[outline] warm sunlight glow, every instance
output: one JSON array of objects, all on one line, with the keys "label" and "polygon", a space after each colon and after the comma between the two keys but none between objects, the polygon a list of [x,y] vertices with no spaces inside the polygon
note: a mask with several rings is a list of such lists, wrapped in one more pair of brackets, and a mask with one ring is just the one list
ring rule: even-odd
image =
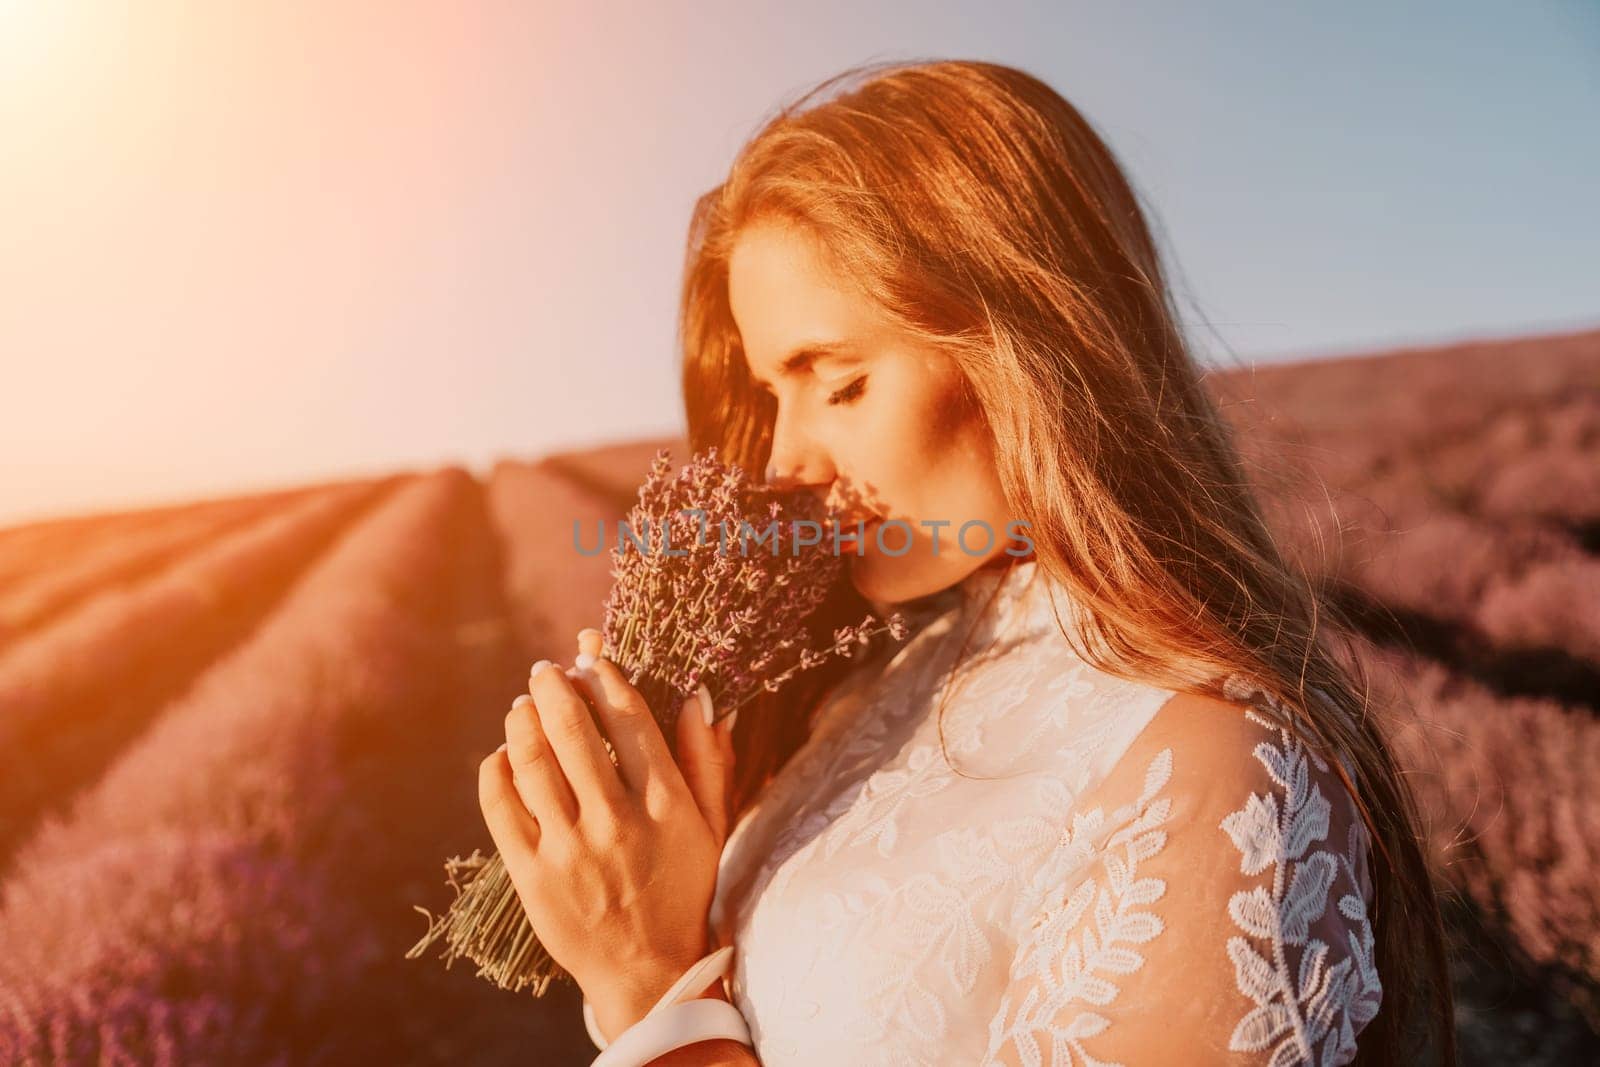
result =
[{"label": "warm sunlight glow", "polygon": [[8,92],[25,87],[37,72],[46,70],[61,57],[75,14],[69,5],[41,0],[0,0],[0,83]]}]

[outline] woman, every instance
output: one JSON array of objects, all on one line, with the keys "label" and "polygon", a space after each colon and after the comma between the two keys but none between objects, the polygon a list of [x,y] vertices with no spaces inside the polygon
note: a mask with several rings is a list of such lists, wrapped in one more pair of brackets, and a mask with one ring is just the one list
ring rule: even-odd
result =
[{"label": "woman", "polygon": [[[1421,1039],[1447,1064],[1455,1060],[1439,917],[1409,796],[1324,601],[1267,531],[1223,424],[1197,379],[1144,217],[1114,156],[1075,109],[1035,77],[994,63],[932,62],[862,67],[825,82],[766,124],[694,212],[681,313],[690,440],[874,522],[850,566],[855,602],[838,604],[840,622],[866,604],[904,609],[915,625],[909,640],[751,708],[737,734],[683,714],[679,775],[617,669],[587,645],[582,672],[538,671],[482,776],[485,812],[544,945],[579,980],[602,1042],[637,1023],[680,974],[715,945],[734,947],[728,998],[747,1022],[751,1043],[700,1040],[653,1062],[681,1064],[1392,1063],[1412,1058]],[[598,738],[582,734],[584,694],[630,737],[620,772],[598,765]],[[542,859],[536,826],[565,842]]]}]

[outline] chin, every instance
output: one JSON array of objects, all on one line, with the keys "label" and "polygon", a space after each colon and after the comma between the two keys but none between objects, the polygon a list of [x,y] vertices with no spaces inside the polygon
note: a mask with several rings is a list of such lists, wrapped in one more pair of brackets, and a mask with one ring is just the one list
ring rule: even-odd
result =
[{"label": "chin", "polygon": [[950,561],[915,558],[910,555],[895,557],[875,553],[870,550],[862,557],[850,556],[850,579],[857,592],[864,598],[879,605],[893,605],[936,593],[960,581],[973,567],[951,569]]}]

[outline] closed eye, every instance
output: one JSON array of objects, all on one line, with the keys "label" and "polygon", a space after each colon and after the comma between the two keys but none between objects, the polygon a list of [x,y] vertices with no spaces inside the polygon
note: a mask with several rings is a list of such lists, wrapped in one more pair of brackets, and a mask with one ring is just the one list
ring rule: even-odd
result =
[{"label": "closed eye", "polygon": [[831,405],[851,402],[863,393],[866,376],[862,375],[845,386],[829,395],[827,402]]}]

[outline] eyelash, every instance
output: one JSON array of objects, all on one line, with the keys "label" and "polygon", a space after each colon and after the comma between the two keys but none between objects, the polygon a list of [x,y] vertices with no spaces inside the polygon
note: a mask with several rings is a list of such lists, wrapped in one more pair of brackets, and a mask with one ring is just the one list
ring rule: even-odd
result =
[{"label": "eyelash", "polygon": [[829,395],[827,403],[832,405],[850,402],[860,396],[867,376],[859,377],[840,389]]}]

